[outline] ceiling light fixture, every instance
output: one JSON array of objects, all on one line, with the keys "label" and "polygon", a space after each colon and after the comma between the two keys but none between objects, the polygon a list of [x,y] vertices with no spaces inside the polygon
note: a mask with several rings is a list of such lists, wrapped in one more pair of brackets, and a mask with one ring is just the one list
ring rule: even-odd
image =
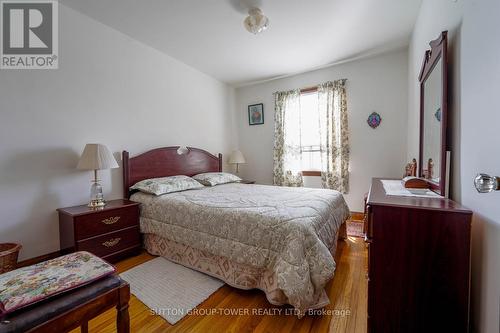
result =
[{"label": "ceiling light fixture", "polygon": [[259,8],[253,8],[248,11],[249,15],[244,21],[244,25],[246,29],[250,32],[254,34],[256,34],[260,33],[268,28],[269,23],[269,19],[265,16]]}]

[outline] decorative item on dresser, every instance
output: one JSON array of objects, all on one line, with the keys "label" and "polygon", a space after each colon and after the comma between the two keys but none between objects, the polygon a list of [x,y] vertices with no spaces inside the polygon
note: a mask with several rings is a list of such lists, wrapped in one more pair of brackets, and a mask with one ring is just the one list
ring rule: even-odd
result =
[{"label": "decorative item on dresser", "polygon": [[429,187],[428,182],[424,179],[411,176],[408,176],[403,178],[401,182],[404,187],[404,188],[415,189],[428,189]]},{"label": "decorative item on dresser", "polygon": [[139,226],[139,203],[123,199],[108,201],[106,207],[97,210],[90,208],[85,205],[63,208],[58,209],[59,215],[59,227],[61,252],[66,253],[74,251],[87,251],[111,262],[113,262],[126,256],[139,253],[141,246],[141,240]]},{"label": "decorative item on dresser", "polygon": [[386,195],[381,180],[373,178],[367,202],[368,219],[366,240],[368,244],[368,332],[467,332],[469,325],[470,252],[471,211],[448,199],[392,196]]},{"label": "decorative item on dresser", "polygon": [[417,166],[418,168],[417,162],[415,158],[413,158],[412,161],[405,166],[405,172],[403,177],[412,176],[412,177],[416,177],[417,175]]}]

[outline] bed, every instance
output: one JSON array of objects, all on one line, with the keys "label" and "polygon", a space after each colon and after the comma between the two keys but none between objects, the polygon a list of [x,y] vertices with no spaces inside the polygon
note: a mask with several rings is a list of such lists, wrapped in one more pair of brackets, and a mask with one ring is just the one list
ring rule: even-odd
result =
[{"label": "bed", "polygon": [[130,199],[141,203],[141,231],[144,235],[144,246],[149,253],[162,256],[172,261],[216,277],[234,287],[242,289],[259,289],[264,291],[269,302],[275,305],[291,304],[296,310],[298,315],[303,315],[309,309],[321,308],[329,303],[324,287],[333,276],[335,269],[334,257],[338,238],[345,238],[345,222],[349,216],[349,210],[342,195],[336,191],[321,189],[295,188],[232,183],[156,196],[140,192],[130,192],[129,187],[144,179],[181,175],[191,176],[206,172],[220,172],[222,168],[222,155],[215,156],[201,149],[187,147],[187,153],[179,155],[177,151],[179,147],[166,147],[152,150],[131,158],[128,152],[123,151],[124,195]]}]

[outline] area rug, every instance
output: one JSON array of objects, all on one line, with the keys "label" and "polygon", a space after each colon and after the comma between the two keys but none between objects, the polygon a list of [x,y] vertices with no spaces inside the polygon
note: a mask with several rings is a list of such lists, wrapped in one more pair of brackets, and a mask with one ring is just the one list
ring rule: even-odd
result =
[{"label": "area rug", "polygon": [[161,316],[171,324],[175,324],[222,286],[224,282],[212,277],[169,261],[161,257],[158,257],[120,274],[121,278],[128,282],[131,288],[131,293],[152,310],[152,312]]},{"label": "area rug", "polygon": [[364,237],[363,229],[364,223],[363,221],[350,220],[346,222],[347,231],[347,235],[349,236],[356,237]]}]

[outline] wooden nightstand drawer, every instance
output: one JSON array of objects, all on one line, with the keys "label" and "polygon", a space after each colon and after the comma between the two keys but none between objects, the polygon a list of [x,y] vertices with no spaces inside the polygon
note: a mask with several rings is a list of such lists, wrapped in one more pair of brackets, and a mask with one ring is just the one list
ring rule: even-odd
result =
[{"label": "wooden nightstand drawer", "polygon": [[139,206],[131,206],[118,209],[109,210],[75,217],[75,233],[77,240],[82,240],[88,238],[123,229],[129,227],[138,225],[139,217]]},{"label": "wooden nightstand drawer", "polygon": [[85,205],[62,208],[58,209],[59,215],[59,231],[61,252],[66,253],[77,251],[88,251],[97,255],[109,261],[115,261],[124,257],[138,253],[141,247],[141,240],[139,226],[139,203],[124,199],[109,200],[105,207],[100,210],[91,209]]},{"label": "wooden nightstand drawer", "polygon": [[141,243],[139,227],[137,226],[96,237],[82,241],[77,242],[77,246],[78,250],[90,252],[100,257],[104,257],[117,252],[130,248],[139,247]]}]

